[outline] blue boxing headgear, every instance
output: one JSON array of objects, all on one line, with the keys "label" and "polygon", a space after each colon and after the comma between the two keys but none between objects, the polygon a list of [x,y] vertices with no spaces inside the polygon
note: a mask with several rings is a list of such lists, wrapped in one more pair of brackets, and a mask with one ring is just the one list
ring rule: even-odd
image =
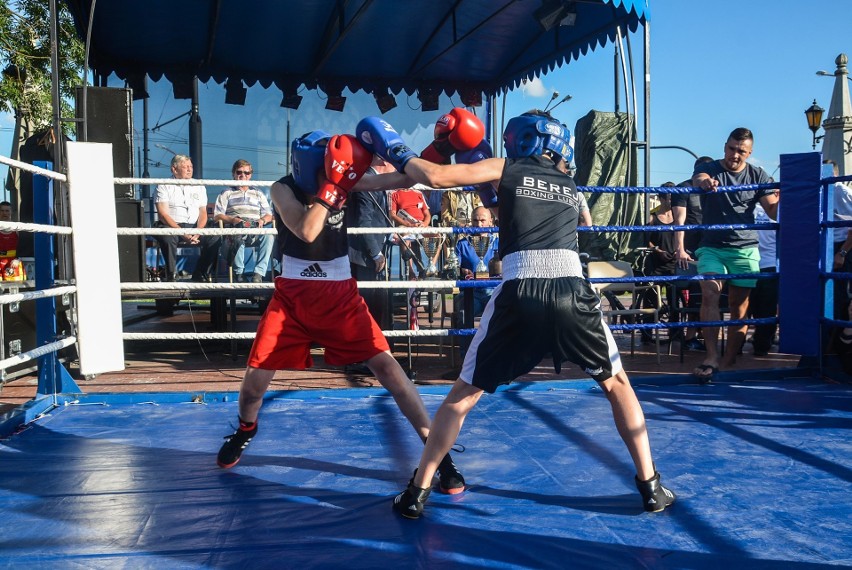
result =
[{"label": "blue boxing headgear", "polygon": [[327,144],[332,135],[320,130],[315,130],[296,138],[291,144],[291,152],[292,174],[300,190],[309,195],[314,195],[318,192],[317,173],[324,168],[324,157]]},{"label": "blue boxing headgear", "polygon": [[569,164],[573,158],[573,149],[570,145],[570,130],[564,125],[546,115],[534,113],[526,113],[511,119],[506,126],[503,137],[506,153],[509,158],[518,158],[542,154],[546,149],[563,158]]}]

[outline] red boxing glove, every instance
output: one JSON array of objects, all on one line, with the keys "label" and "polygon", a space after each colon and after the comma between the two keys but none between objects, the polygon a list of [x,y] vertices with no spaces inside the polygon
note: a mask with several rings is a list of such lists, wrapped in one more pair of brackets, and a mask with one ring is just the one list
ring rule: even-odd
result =
[{"label": "red boxing glove", "polygon": [[475,148],[484,139],[485,131],[484,124],[472,113],[463,108],[453,108],[450,112],[440,117],[437,122],[434,131],[434,140],[421,154],[421,158],[434,163],[443,164],[449,163],[450,159],[456,152],[469,150]]},{"label": "red boxing glove", "polygon": [[347,198],[350,191],[370,166],[373,157],[354,136],[348,135],[336,135],[329,140],[325,153],[325,174],[327,180],[320,185],[317,195],[317,200],[326,207],[333,210],[341,209]]}]

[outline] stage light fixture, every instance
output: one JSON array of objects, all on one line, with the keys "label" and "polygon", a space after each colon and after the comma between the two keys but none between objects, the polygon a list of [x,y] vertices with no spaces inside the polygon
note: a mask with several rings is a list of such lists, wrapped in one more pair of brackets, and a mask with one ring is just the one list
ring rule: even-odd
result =
[{"label": "stage light fixture", "polygon": [[418,98],[421,103],[421,110],[425,112],[430,111],[436,111],[439,107],[439,98],[440,92],[431,88],[425,88],[418,91]]},{"label": "stage light fixture", "polygon": [[237,79],[228,79],[225,84],[225,103],[231,105],[244,105],[246,100],[247,90],[242,81]]},{"label": "stage light fixture", "polygon": [[173,93],[174,99],[192,99],[193,95],[193,78],[179,78],[172,81],[173,87]]},{"label": "stage light fixture", "polygon": [[328,110],[342,112],[344,108],[346,101],[346,97],[339,94],[335,95],[328,95],[325,107]]},{"label": "stage light fixture", "polygon": [[298,109],[302,101],[302,96],[293,91],[289,93],[285,91],[280,105],[283,108]]},{"label": "stage light fixture", "polygon": [[146,88],[146,76],[144,75],[128,75],[126,82],[127,86],[131,89],[133,100],[141,100],[149,98],[149,94]]},{"label": "stage light fixture", "polygon": [[397,106],[397,103],[394,96],[388,91],[382,92],[379,90],[375,90],[374,95],[376,102],[381,114],[383,114]]},{"label": "stage light fixture", "polygon": [[460,90],[460,95],[463,105],[467,107],[477,107],[482,106],[483,102],[482,92],[474,88],[469,88]]}]

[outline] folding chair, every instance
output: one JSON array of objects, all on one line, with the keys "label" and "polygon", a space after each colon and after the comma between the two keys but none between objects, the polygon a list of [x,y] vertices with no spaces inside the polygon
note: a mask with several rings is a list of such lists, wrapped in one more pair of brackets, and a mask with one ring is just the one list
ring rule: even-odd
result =
[{"label": "folding chair", "polygon": [[[643,285],[632,282],[597,282],[591,284],[598,295],[607,300],[609,307],[605,311],[602,306],[602,312],[611,325],[617,322],[642,321],[649,319],[653,323],[660,323],[659,315],[661,295],[660,289],[658,285],[651,283]],[[624,278],[633,278],[634,274],[630,264],[623,261],[590,261],[587,268],[589,279]],[[655,306],[642,308],[641,299],[646,291],[654,291]],[[660,363],[660,329],[653,329],[653,334],[655,341],[657,363]],[[631,330],[631,356],[635,354],[635,336],[636,330]]]}]

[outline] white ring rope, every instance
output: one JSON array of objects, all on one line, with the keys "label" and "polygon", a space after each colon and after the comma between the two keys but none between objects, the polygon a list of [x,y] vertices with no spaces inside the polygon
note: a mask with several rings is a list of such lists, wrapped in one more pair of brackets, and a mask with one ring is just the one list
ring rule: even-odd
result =
[{"label": "white ring rope", "polygon": [[[192,227],[182,228],[173,228],[159,227],[141,228],[119,227],[116,234],[121,236],[144,235],[184,235],[188,234],[207,235],[277,235],[277,230],[273,228],[196,228]],[[454,228],[450,227],[393,227],[375,228],[360,227],[356,228],[348,228],[348,235],[385,234],[427,234],[431,235],[444,234],[454,234]]]},{"label": "white ring rope", "polygon": [[[178,282],[132,282],[120,283],[121,291],[222,291],[230,292],[274,289],[274,283],[211,283],[184,281]],[[358,281],[358,289],[378,289],[382,288],[397,289],[452,289],[457,287],[457,281],[447,280],[412,280],[408,281]]]},{"label": "white ring rope", "polygon": [[0,370],[4,370],[11,366],[30,361],[73,345],[77,342],[77,337],[71,336],[58,341],[44,345],[35,349],[28,351],[0,361]]},{"label": "white ring rope", "polygon": [[277,235],[277,230],[274,228],[196,228],[192,227],[182,228],[161,227],[141,228],[128,228],[122,227],[117,229],[117,235],[121,236],[144,235],[188,235],[186,234],[198,235]]},{"label": "white ring rope", "polygon": [[123,339],[132,341],[141,340],[251,340],[255,338],[256,332],[240,333],[141,333],[128,333],[124,332],[122,336]]},{"label": "white ring rope", "polygon": [[191,291],[195,290],[224,291],[248,291],[274,288],[274,283],[214,283],[192,282],[139,282],[135,283],[121,283],[120,287],[122,291],[141,291],[156,290],[161,291],[165,290],[170,291],[174,290]]},{"label": "white ring rope", "polygon": [[72,231],[72,228],[67,226],[59,226],[38,224],[17,222],[0,221],[0,231],[8,232],[9,231],[21,231],[71,235]]},{"label": "white ring rope", "polygon": [[186,179],[164,178],[122,178],[116,177],[113,182],[117,185],[130,185],[134,184],[149,185],[170,184],[175,185],[198,186],[225,186],[229,187],[236,186],[271,187],[276,181],[252,181],[248,180],[244,181],[216,179]]},{"label": "white ring rope", "polygon": [[[211,333],[126,333],[122,335],[123,340],[128,341],[157,340],[253,340],[257,332],[245,332],[241,333],[235,332]],[[383,330],[384,337],[394,337],[398,338],[415,337],[448,336],[451,329],[437,329],[403,330]]]},{"label": "white ring rope", "polygon": [[457,287],[457,281],[449,280],[430,280],[404,281],[358,281],[358,289],[400,288],[425,289],[451,289]]},{"label": "white ring rope", "polygon": [[22,170],[47,177],[55,180],[66,181],[67,177],[63,174],[38,167],[28,163],[16,160],[0,155],[0,163],[5,164],[12,167],[16,167]]},{"label": "white ring rope", "polygon": [[406,234],[450,234],[454,233],[454,227],[433,227],[397,227],[389,228],[367,227],[350,227],[347,231],[348,235],[385,234],[383,233]]},{"label": "white ring rope", "polygon": [[63,286],[49,289],[6,294],[0,295],[0,305],[10,304],[16,302],[60,296],[77,292],[77,286]]}]

